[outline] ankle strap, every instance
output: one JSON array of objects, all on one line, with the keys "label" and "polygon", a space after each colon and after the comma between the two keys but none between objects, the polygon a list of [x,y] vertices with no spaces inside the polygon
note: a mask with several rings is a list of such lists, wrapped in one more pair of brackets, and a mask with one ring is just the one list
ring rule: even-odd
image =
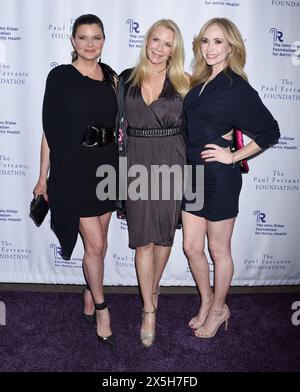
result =
[{"label": "ankle strap", "polygon": [[142,314],[145,315],[152,314],[156,313],[156,308],[154,307],[153,311],[144,311],[146,310],[142,309]]},{"label": "ankle strap", "polygon": [[105,310],[103,309],[107,308],[107,306],[106,302],[103,302],[99,304],[95,304],[95,309],[98,310]]}]

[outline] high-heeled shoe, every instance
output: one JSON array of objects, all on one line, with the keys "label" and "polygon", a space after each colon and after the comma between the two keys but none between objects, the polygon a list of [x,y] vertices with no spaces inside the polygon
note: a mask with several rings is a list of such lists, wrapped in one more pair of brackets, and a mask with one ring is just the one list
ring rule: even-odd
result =
[{"label": "high-heeled shoe", "polygon": [[203,326],[208,316],[209,311],[211,306],[213,302],[213,293],[210,298],[205,302],[203,303],[202,301],[201,307],[203,304],[205,305],[209,304],[209,306],[207,314],[203,322],[202,323],[198,321],[197,316],[194,317],[190,320],[188,324],[190,328],[194,330],[194,331],[198,329]]},{"label": "high-heeled shoe", "polygon": [[[91,326],[95,326],[96,324],[96,313],[95,310],[93,314],[89,314],[83,313],[83,317],[86,322]],[[90,289],[88,285],[83,289],[83,300],[84,298],[85,292],[88,291],[90,292]]]},{"label": "high-heeled shoe", "polygon": [[[111,348],[115,348],[115,339],[112,333],[111,335],[110,335],[106,337],[98,335],[98,333],[97,332],[97,337],[98,341],[111,347]],[[108,307],[106,303],[104,301],[103,303],[97,304],[95,304],[95,307],[96,311],[100,311],[105,309]]]},{"label": "high-heeled shoe", "polygon": [[[140,338],[142,345],[146,348],[150,348],[153,344],[155,340],[155,328],[154,331],[151,333],[144,333],[142,328],[140,334]],[[156,313],[156,308],[154,307],[153,311],[149,312],[142,310],[142,320],[148,315],[154,314],[155,317]],[[149,344],[145,343],[148,342],[149,342]]]},{"label": "high-heeled shoe", "polygon": [[205,328],[205,324],[201,327],[196,330],[195,335],[200,338],[211,338],[215,336],[221,325],[225,322],[225,329],[227,332],[228,326],[228,321],[230,317],[230,312],[228,306],[225,304],[221,310],[213,310],[213,314],[216,316],[220,317],[216,326],[215,326],[213,330],[209,331]]}]

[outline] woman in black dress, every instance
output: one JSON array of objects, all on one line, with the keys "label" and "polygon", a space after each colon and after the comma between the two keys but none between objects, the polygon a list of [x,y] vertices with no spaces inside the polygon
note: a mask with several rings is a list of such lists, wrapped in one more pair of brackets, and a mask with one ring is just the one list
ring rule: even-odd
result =
[{"label": "woman in black dress", "polygon": [[[59,66],[50,71],[47,79],[43,107],[43,123],[44,131],[42,139],[40,176],[34,191],[35,196],[42,193],[49,202],[51,214],[51,226],[60,241],[62,258],[70,258],[80,232],[84,245],[83,270],[87,285],[84,295],[84,318],[91,324],[97,322],[97,334],[100,341],[110,345],[114,345],[110,322],[110,315],[104,299],[103,287],[104,259],[107,247],[107,234],[111,213],[115,208],[115,200],[100,200],[96,194],[96,186],[102,179],[96,176],[96,169],[103,164],[107,164],[116,169],[118,165],[118,152],[114,140],[114,130],[117,107],[115,92],[115,74],[110,67],[98,61],[101,54],[105,39],[103,24],[97,16],[88,14],[78,17],[74,22],[71,41],[74,48],[72,64]],[[46,180],[50,167],[50,173],[47,185]]]},{"label": "woman in black dress", "polygon": [[[228,307],[225,303],[226,297],[233,275],[233,263],[231,253],[231,240],[235,219],[238,213],[238,203],[242,180],[238,162],[268,147],[276,142],[280,135],[277,123],[260,99],[256,91],[251,87],[243,70],[246,56],[243,40],[236,26],[230,21],[224,18],[214,18],[205,24],[194,41],[194,69],[191,78],[191,88],[184,101],[184,108],[187,118],[188,142],[187,159],[191,166],[204,165],[204,204],[201,210],[190,210],[192,203],[184,199],[182,217],[184,237],[184,248],[201,297],[201,306],[197,315],[188,324],[199,338],[209,338],[215,335],[221,324],[226,326],[230,315]],[[253,136],[253,140],[241,149],[232,153],[230,147],[233,135],[233,127],[245,130]],[[214,263],[214,293],[210,286],[209,269],[204,249],[207,234],[209,251]],[[192,181],[195,190],[195,177]]]},{"label": "woman in black dress", "polygon": [[[135,258],[137,274],[144,306],[142,312],[143,320],[140,336],[141,342],[145,347],[149,347],[153,344],[155,337],[155,318],[157,306],[160,280],[170,254],[180,213],[181,197],[176,200],[174,183],[171,179],[169,196],[165,200],[160,193],[153,197],[154,188],[158,189],[159,180],[155,181],[154,165],[164,165],[168,168],[177,165],[179,178],[185,163],[186,147],[183,139],[182,100],[188,89],[189,81],[183,70],[184,58],[183,41],[177,25],[172,20],[160,20],[152,25],[146,34],[139,61],[136,67],[132,70],[125,70],[120,76],[120,84],[129,79],[128,83],[125,83],[124,116],[128,125],[127,134],[126,150],[129,171],[134,165],[143,165],[149,178],[143,178],[144,184],[147,188],[146,195],[136,200],[130,191],[133,181],[130,177],[128,181],[129,189],[128,198],[126,202],[126,211],[129,235],[129,247],[136,250]],[[180,178],[175,179],[175,186],[180,182]],[[159,185],[165,185],[164,181]]]}]

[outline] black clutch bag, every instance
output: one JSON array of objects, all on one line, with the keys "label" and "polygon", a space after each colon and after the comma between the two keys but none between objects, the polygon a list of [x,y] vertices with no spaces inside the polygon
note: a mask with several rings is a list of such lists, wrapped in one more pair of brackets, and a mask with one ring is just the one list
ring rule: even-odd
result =
[{"label": "black clutch bag", "polygon": [[33,198],[30,205],[30,213],[29,215],[33,220],[36,225],[36,226],[40,226],[43,221],[45,218],[48,212],[49,208],[48,202],[47,202],[42,194],[38,194],[37,198]]}]

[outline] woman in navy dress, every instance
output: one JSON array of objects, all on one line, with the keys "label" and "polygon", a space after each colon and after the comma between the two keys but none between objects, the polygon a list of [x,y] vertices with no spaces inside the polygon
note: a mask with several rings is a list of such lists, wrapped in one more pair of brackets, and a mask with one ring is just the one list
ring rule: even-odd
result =
[{"label": "woman in navy dress", "polygon": [[[233,262],[231,252],[231,240],[235,219],[238,213],[238,203],[242,182],[241,173],[238,162],[257,153],[275,143],[280,135],[278,125],[255,91],[250,85],[243,69],[246,57],[244,44],[240,33],[237,28],[230,20],[223,18],[213,18],[205,24],[194,41],[193,48],[195,57],[193,73],[191,79],[191,88],[184,101],[184,108],[187,119],[188,143],[187,158],[189,164],[193,166],[192,186],[196,190],[195,168],[199,165],[204,165],[204,201],[203,208],[194,210],[190,201],[184,198],[182,217],[184,237],[184,250],[188,258],[191,269],[201,297],[201,305],[197,315],[190,320],[189,325],[195,331],[195,335],[201,338],[209,338],[215,335],[219,328],[225,321],[225,328],[231,313],[225,302],[233,274]],[[251,142],[236,152],[230,152],[234,128],[245,130],[254,138]],[[206,234],[208,238],[208,245],[211,257],[214,263],[214,290],[210,287],[209,268],[204,250]]]}]

